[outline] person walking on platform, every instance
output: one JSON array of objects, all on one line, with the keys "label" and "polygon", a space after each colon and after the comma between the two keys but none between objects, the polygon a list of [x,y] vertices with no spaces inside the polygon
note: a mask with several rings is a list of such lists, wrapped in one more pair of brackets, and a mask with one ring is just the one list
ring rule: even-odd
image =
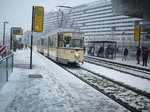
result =
[{"label": "person walking on platform", "polygon": [[122,62],[124,59],[126,61],[128,54],[128,50],[129,49],[125,48],[123,54]]},{"label": "person walking on platform", "polygon": [[104,52],[104,47],[100,47],[98,51],[97,56],[103,58]]},{"label": "person walking on platform", "polygon": [[94,56],[94,47],[92,47],[91,50],[91,56]]},{"label": "person walking on platform", "polygon": [[143,66],[147,66],[147,62],[149,53],[149,51],[145,46],[142,50],[142,56],[143,62]]},{"label": "person walking on platform", "polygon": [[137,47],[137,53],[136,51],[137,60],[137,64],[140,64],[140,59],[141,51],[140,47]]}]

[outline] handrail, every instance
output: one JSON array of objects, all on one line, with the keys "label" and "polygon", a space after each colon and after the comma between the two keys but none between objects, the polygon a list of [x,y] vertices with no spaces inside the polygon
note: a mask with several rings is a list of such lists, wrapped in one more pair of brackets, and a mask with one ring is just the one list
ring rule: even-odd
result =
[{"label": "handrail", "polygon": [[1,72],[0,77],[0,90],[2,88],[6,81],[7,83],[10,75],[13,71],[13,67],[14,53],[11,51],[9,51],[7,52],[2,56],[6,55],[5,56],[4,58],[3,56],[1,60],[0,58],[0,68]]},{"label": "handrail", "polygon": [[1,59],[0,58],[0,62],[1,62],[12,56],[14,53],[12,53],[6,56]]}]

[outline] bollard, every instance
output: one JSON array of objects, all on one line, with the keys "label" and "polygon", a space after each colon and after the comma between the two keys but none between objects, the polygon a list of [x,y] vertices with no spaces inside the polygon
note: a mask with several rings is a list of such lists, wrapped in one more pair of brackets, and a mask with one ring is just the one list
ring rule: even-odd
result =
[{"label": "bollard", "polygon": [[6,82],[8,82],[8,58],[6,58]]}]

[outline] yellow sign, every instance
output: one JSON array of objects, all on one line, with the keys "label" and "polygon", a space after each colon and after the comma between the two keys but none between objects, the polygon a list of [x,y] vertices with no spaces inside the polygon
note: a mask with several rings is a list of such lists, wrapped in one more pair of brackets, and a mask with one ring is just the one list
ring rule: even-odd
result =
[{"label": "yellow sign", "polygon": [[20,30],[20,35],[23,35],[23,30]]},{"label": "yellow sign", "polygon": [[43,30],[43,20],[44,12],[44,8],[40,6],[35,6],[34,9],[34,32],[42,32]]},{"label": "yellow sign", "polygon": [[139,41],[140,39],[141,26],[140,25],[136,25],[134,31],[134,41]]},{"label": "yellow sign", "polygon": [[22,29],[19,27],[13,27],[12,32],[13,35],[23,35],[23,29]]}]

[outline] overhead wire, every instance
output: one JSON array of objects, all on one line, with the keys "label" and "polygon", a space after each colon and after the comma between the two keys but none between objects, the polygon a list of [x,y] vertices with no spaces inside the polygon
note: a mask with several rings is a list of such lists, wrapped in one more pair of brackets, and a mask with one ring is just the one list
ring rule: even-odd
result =
[{"label": "overhead wire", "polygon": [[[62,5],[66,4],[66,2],[70,1],[68,0],[58,0],[58,2],[56,2],[56,3],[52,9],[51,10],[52,12],[56,10],[54,9],[58,7],[57,6],[62,4]],[[63,2],[64,2],[64,3],[63,4]],[[57,8],[57,10],[58,10],[58,9]]]}]

